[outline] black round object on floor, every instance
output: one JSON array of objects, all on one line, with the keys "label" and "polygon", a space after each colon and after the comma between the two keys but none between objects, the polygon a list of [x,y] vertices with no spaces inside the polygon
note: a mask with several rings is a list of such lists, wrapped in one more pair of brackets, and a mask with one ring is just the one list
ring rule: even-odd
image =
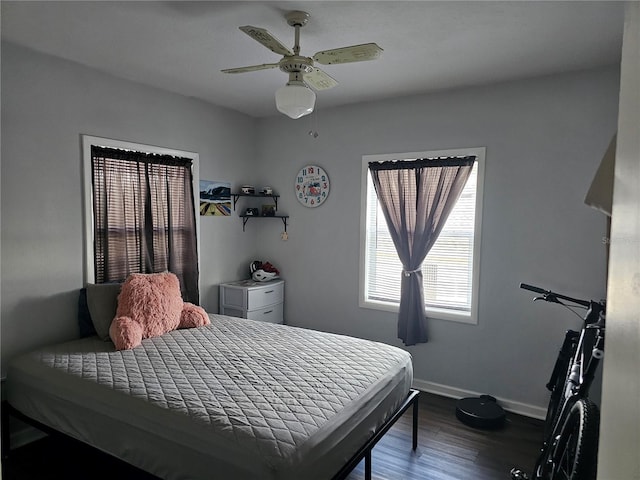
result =
[{"label": "black round object on floor", "polygon": [[478,397],[469,397],[458,400],[456,407],[456,415],[459,420],[467,425],[476,428],[499,428],[504,424],[505,416],[504,410],[496,403],[496,399],[489,395],[482,395]]}]

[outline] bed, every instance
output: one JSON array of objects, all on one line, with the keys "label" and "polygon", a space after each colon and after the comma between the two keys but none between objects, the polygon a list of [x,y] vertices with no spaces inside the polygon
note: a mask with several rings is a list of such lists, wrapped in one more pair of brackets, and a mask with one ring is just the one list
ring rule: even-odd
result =
[{"label": "bed", "polygon": [[[288,326],[210,314],[210,326],[178,330],[144,340],[140,346],[130,350],[115,351],[113,344],[94,336],[44,348],[12,360],[7,373],[7,411],[34,422],[38,426],[66,434],[166,480],[226,478],[275,480],[344,478],[364,457],[366,478],[371,477],[371,449],[397,418],[413,405],[413,449],[417,448],[417,391],[411,389],[413,372],[410,354],[398,348],[371,341]],[[9,447],[6,436],[2,446]]]}]

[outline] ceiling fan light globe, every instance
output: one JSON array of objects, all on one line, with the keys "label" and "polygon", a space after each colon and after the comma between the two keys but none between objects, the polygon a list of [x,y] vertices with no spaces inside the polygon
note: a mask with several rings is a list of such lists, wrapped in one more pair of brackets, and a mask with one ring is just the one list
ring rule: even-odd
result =
[{"label": "ceiling fan light globe", "polygon": [[315,92],[303,85],[291,85],[289,84],[279,88],[276,92],[275,97],[277,110],[293,119],[296,119],[309,114],[313,112],[315,104],[316,96]]}]

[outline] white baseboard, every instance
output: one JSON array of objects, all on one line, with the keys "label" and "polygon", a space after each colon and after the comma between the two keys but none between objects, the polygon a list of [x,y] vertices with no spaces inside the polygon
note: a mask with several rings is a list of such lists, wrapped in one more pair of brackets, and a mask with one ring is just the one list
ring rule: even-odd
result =
[{"label": "white baseboard", "polygon": [[[468,397],[476,397],[483,394],[482,393],[471,391],[423,380],[414,379],[413,383],[413,387],[419,390],[451,398],[458,399]],[[517,414],[532,418],[544,420],[546,416],[546,409],[536,406],[498,397],[495,397],[499,405],[505,410]]]}]

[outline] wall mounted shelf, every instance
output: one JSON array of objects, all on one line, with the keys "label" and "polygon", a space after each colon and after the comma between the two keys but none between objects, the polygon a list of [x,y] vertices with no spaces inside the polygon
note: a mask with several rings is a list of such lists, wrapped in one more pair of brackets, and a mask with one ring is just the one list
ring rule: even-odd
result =
[{"label": "wall mounted shelf", "polygon": [[[281,196],[277,194],[270,194],[260,193],[250,194],[239,192],[241,193],[230,193],[233,200],[233,209],[235,212],[237,202],[241,197],[250,198],[272,198],[275,205],[276,212],[278,208],[278,198]],[[288,215],[251,215],[241,214],[239,215],[242,220],[243,228],[243,233],[245,230],[245,226],[249,219],[254,218],[264,219],[275,218],[281,219],[284,225],[284,232],[287,233]]]},{"label": "wall mounted shelf", "polygon": [[274,201],[276,209],[277,211],[278,205],[278,199],[280,195],[274,194],[265,194],[259,193],[255,194],[235,193],[231,194],[233,201],[233,208],[235,212],[237,200],[241,197],[268,198],[272,198]]},{"label": "wall mounted shelf", "polygon": [[287,219],[290,217],[287,215],[273,215],[269,216],[251,215],[240,215],[240,218],[242,218],[243,226],[243,233],[245,230],[245,226],[249,219],[253,218],[262,219],[278,218],[281,219],[284,225],[284,231],[287,232]]}]

